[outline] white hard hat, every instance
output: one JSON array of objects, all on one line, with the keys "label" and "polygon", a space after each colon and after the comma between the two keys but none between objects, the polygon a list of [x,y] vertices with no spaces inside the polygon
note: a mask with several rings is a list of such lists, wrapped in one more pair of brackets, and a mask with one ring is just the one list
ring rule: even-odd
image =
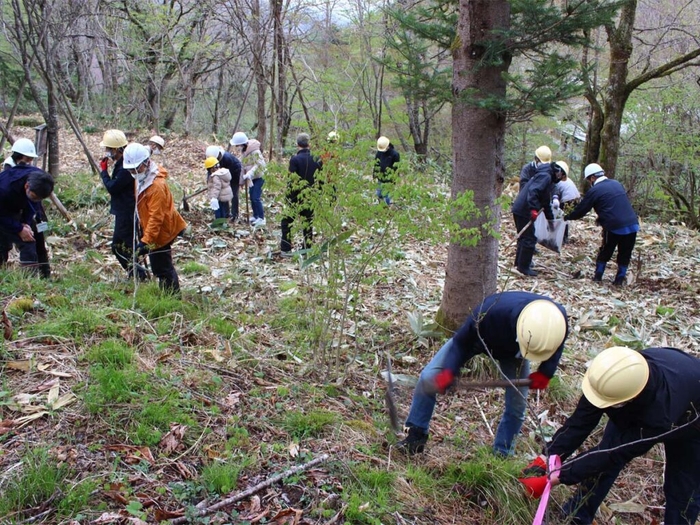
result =
[{"label": "white hard hat", "polygon": [[207,147],[205,153],[205,157],[209,158],[210,157],[218,158],[222,150],[219,146],[212,145]]},{"label": "white hard hat", "polygon": [[35,146],[33,142],[29,139],[25,138],[20,138],[15,141],[12,146],[11,151],[14,152],[19,153],[27,157],[36,158],[37,156]]},{"label": "white hard hat", "polygon": [[561,171],[562,169],[568,178],[569,171],[569,167],[568,164],[564,161],[558,161],[554,164],[561,168]]},{"label": "white hard hat", "polygon": [[386,136],[382,136],[378,138],[377,143],[377,150],[381,152],[385,152],[388,148],[390,143],[390,141]]},{"label": "white hard hat", "polygon": [[600,174],[602,175],[604,172],[603,168],[600,165],[596,163],[592,163],[588,165],[587,165],[584,171],[584,178],[588,179],[587,178],[594,175],[598,176]]},{"label": "white hard hat", "polygon": [[152,142],[158,145],[162,148],[164,148],[165,142],[163,138],[157,135],[153,135],[149,140],[149,142]]},{"label": "white hard hat", "polygon": [[249,139],[248,139],[247,135],[243,132],[235,132],[230,142],[230,144],[234,146],[239,146],[247,143]]},{"label": "white hard hat", "polygon": [[123,169],[133,169],[139,166],[150,157],[150,149],[143,145],[138,143],[131,143],[124,149],[123,160]]}]

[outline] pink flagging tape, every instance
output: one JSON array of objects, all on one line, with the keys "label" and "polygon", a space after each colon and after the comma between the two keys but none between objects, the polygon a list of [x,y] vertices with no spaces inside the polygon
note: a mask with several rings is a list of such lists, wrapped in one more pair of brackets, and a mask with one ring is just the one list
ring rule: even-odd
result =
[{"label": "pink flagging tape", "polygon": [[[533,523],[533,525],[542,525],[543,520],[546,512],[551,489],[551,483],[548,481],[543,492]],[[561,458],[557,455],[553,455],[548,457],[549,475],[552,472],[561,468]]]}]

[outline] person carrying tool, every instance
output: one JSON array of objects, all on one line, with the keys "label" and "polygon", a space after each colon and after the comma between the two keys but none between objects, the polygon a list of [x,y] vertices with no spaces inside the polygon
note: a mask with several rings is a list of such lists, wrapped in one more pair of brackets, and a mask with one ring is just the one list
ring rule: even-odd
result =
[{"label": "person carrying tool", "polygon": [[[475,308],[461,328],[442,347],[422,371],[414,391],[410,412],[405,423],[407,435],[396,446],[410,455],[423,451],[428,438],[429,424],[436,402],[436,393],[444,394],[469,360],[478,354],[485,354],[498,362],[501,375],[511,380],[530,378],[530,389],[542,390],[547,387],[557,368],[568,332],[568,320],[565,308],[547,297],[523,291],[510,291],[491,295]],[[511,386],[506,388],[505,399],[505,408],[496,433],[493,448],[494,454],[506,456],[513,454],[515,438],[520,432],[525,416],[528,386],[517,388]],[[529,360],[540,362],[538,370],[530,373]]]},{"label": "person carrying tool", "polygon": [[243,172],[240,180],[240,184],[249,187],[250,197],[250,202],[253,214],[251,221],[252,226],[262,227],[266,225],[262,200],[262,189],[265,181],[264,179],[266,164],[261,150],[261,146],[260,142],[254,139],[249,139],[245,133],[241,132],[235,132],[230,142],[231,145],[237,148],[240,153],[243,166]]},{"label": "person carrying tool", "polygon": [[210,209],[214,212],[215,218],[228,218],[230,213],[230,202],[233,197],[233,193],[231,189],[231,174],[229,170],[220,166],[219,161],[213,157],[208,157],[204,163],[205,168],[207,171],[207,176],[206,180],[210,202]]},{"label": "person carrying tool", "polygon": [[213,145],[207,147],[205,153],[207,158],[213,157],[217,160],[221,168],[227,169],[231,176],[230,186],[232,191],[231,208],[229,216],[232,222],[236,222],[239,218],[239,191],[240,183],[239,181],[242,169],[242,165],[238,158],[230,153],[225,151],[218,146]]},{"label": "person carrying tool", "polygon": [[55,185],[52,176],[31,163],[37,156],[34,144],[31,140],[22,138],[15,141],[12,147],[12,161],[14,165],[0,173],[0,267],[4,267],[8,262],[10,249],[15,245],[19,252],[20,266],[46,278],[50,277],[50,269],[47,252],[43,240],[43,232],[48,228],[41,201],[51,195]]},{"label": "person carrying tool", "polygon": [[[134,274],[133,248],[136,244],[135,233],[138,229],[138,222],[135,211],[135,205],[134,180],[128,171],[123,166],[123,153],[128,142],[124,133],[116,128],[105,131],[100,146],[105,149],[105,154],[100,161],[100,176],[106,189],[110,195],[110,212],[114,217],[114,227],[111,246],[112,252],[123,269],[127,271],[128,277],[132,278]],[[136,277],[142,281],[147,279],[147,275],[144,269],[136,267]],[[113,163],[112,174],[108,172],[110,159]]]},{"label": "person carrying tool", "polygon": [[612,284],[620,287],[624,284],[639,228],[638,219],[624,188],[617,180],[606,178],[603,168],[595,162],[585,167],[584,174],[586,179],[591,185],[590,189],[576,207],[563,217],[565,221],[581,219],[593,208],[597,214],[597,223],[602,226],[602,242],[597,255],[593,281],[600,282],[608,262],[617,247],[617,273]]},{"label": "person carrying tool", "polygon": [[144,144],[132,143],[125,148],[123,167],[128,170],[136,181],[136,206],[142,234],[136,248],[136,256],[143,256],[148,254],[153,274],[158,277],[160,288],[168,293],[179,294],[180,289],[178,276],[172,261],[172,244],[176,237],[183,232],[187,224],[175,209],[172,195],[166,182],[167,170],[150,159],[150,151]]},{"label": "person carrying tool", "polygon": [[552,194],[555,185],[563,174],[562,170],[553,168],[550,157],[547,161],[543,161],[538,164],[534,176],[527,182],[514,201],[512,207],[512,211],[518,237],[515,264],[518,271],[525,276],[537,276],[538,272],[532,269],[532,260],[537,243],[534,223],[542,209],[548,221],[554,220],[554,216],[551,208]]},{"label": "person carrying tool", "polygon": [[[626,347],[612,347],[602,351],[594,358],[584,376],[582,387],[583,394],[575,410],[556,433],[544,451],[546,455],[559,455],[563,462],[561,469],[548,474],[551,485],[579,485],[562,510],[577,525],[589,525],[622,469],[633,459],[647,453],[656,443],[663,443],[665,451],[664,494],[666,499],[664,521],[668,525],[695,524],[700,512],[700,359],[675,348],[649,348],[640,352]],[[547,482],[544,456],[540,456],[526,468],[526,472],[540,474],[521,479],[531,496],[540,497]],[[608,418],[603,435],[598,445],[566,461],[598,426],[604,414]]]}]

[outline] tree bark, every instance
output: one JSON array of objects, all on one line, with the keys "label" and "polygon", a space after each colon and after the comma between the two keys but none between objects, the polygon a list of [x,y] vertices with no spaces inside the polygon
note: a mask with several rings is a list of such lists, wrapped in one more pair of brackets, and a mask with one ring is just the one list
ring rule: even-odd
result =
[{"label": "tree bark", "polygon": [[503,74],[509,69],[511,57],[505,54],[498,65],[480,64],[485,50],[484,43],[492,30],[507,30],[510,25],[510,3],[506,0],[459,0],[459,18],[453,54],[453,91],[455,98],[452,111],[453,169],[452,200],[471,189],[480,214],[461,225],[466,228],[479,227],[480,237],[474,246],[466,246],[452,242],[449,247],[444,291],[437,321],[444,329],[455,330],[479,301],[496,290],[498,264],[498,239],[489,232],[500,228],[500,210],[495,201],[501,192],[505,171],[503,158],[506,121],[504,114],[480,107],[465,98],[466,90],[473,90],[475,98],[505,97],[506,85]]}]

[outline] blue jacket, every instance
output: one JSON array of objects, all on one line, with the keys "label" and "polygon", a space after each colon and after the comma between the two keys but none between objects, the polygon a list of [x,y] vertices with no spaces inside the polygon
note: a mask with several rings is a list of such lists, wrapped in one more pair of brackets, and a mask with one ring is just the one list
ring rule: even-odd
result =
[{"label": "blue jacket", "polygon": [[121,158],[114,163],[111,178],[106,170],[100,173],[104,185],[111,197],[110,209],[110,213],[114,215],[122,215],[133,216],[135,207],[135,181],[129,171],[123,168],[123,158]]},{"label": "blue jacket", "polygon": [[554,219],[551,207],[551,202],[552,192],[555,186],[550,163],[543,163],[538,166],[534,176],[527,182],[514,201],[512,207],[512,214],[530,218],[531,209],[539,211],[543,208],[547,219],[552,220]]},{"label": "blue jacket", "polygon": [[537,169],[537,165],[535,161],[531,161],[523,166],[520,172],[519,181],[519,192],[523,190],[528,181],[533,177]]},{"label": "blue jacket", "polygon": [[612,231],[618,230],[638,224],[638,219],[624,188],[619,182],[613,179],[606,179],[598,182],[591,187],[577,206],[563,218],[568,221],[580,219],[586,215],[591,209],[595,209],[598,216],[598,221],[605,230]]},{"label": "blue jacket", "polygon": [[239,159],[235,156],[228,152],[223,152],[223,153],[219,162],[220,166],[228,169],[231,174],[231,187],[236,186],[237,188],[240,184],[240,177],[241,173],[242,165]]},{"label": "blue jacket", "polygon": [[22,229],[22,224],[33,225],[36,213],[41,209],[39,203],[33,204],[26,195],[25,184],[30,173],[43,170],[32,165],[20,164],[3,171],[0,175],[0,226],[14,233],[19,233]]},{"label": "blue jacket", "polygon": [[[466,362],[478,354],[488,353],[481,342],[482,339],[494,359],[508,359],[517,357],[520,353],[516,330],[518,317],[526,306],[536,300],[552,300],[547,297],[532,293],[520,291],[510,291],[491,295],[475,308],[461,328],[454,335],[451,348],[443,362],[443,367],[450,370],[456,376]],[[538,370],[549,378],[553,377],[562,354],[568,330],[568,319],[564,306],[552,301],[562,313],[567,323],[567,332],[561,345],[549,359],[541,363]]]},{"label": "blue jacket", "polygon": [[[566,459],[579,447],[596,427],[605,413],[614,426],[610,444],[613,449],[607,452],[595,448],[595,453],[585,452],[577,456],[576,461],[563,465],[559,478],[563,484],[574,484],[613,468],[621,468],[632,459],[644,454],[657,443],[686,437],[690,435],[700,436],[700,419],[698,419],[700,406],[700,359],[673,348],[650,348],[641,352],[649,365],[649,378],[645,387],[640,394],[628,403],[618,408],[597,408],[582,395],[575,410],[553,437],[546,451],[547,454],[556,454]],[[693,420],[693,424],[661,437],[655,438]],[[643,438],[651,438],[647,441],[638,442]]]}]

